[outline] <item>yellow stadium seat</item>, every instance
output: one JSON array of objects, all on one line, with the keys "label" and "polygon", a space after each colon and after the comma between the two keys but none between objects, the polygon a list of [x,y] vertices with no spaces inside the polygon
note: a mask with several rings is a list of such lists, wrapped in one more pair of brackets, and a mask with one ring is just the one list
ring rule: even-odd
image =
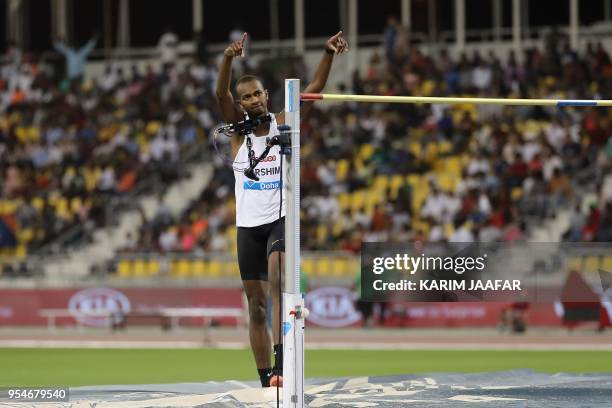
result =
[{"label": "yellow stadium seat", "polygon": [[454,233],[455,231],[454,226],[452,223],[448,223],[444,225],[444,234],[447,239],[451,239],[450,238]]},{"label": "yellow stadium seat", "polygon": [[385,191],[379,191],[374,189],[367,191],[366,198],[366,205],[375,206],[373,205],[379,204],[383,202],[386,196],[387,195],[383,192]]},{"label": "yellow stadium seat", "polygon": [[566,269],[569,271],[580,271],[582,267],[582,263],[583,259],[580,257],[574,257],[569,259],[568,258]]},{"label": "yellow stadium seat", "polygon": [[348,261],[348,266],[347,264],[348,271],[348,275],[350,276],[357,273],[357,272],[361,270],[361,260],[358,258],[350,258]]},{"label": "yellow stadium seat", "polygon": [[312,258],[302,258],[301,260],[301,264],[302,272],[306,274],[306,275],[310,277],[311,275],[312,277],[315,272],[315,263]]},{"label": "yellow stadium seat", "polygon": [[122,278],[128,278],[132,276],[132,262],[128,260],[123,259],[118,262],[117,269],[117,275]]},{"label": "yellow stadium seat", "polygon": [[446,171],[451,173],[454,174],[460,175],[462,172],[462,164],[460,156],[452,156],[444,159],[444,162],[446,166]]},{"label": "yellow stadium seat", "polygon": [[197,260],[192,263],[192,275],[196,277],[202,277],[206,276],[207,270],[207,264],[205,261],[201,260]]},{"label": "yellow stadium seat", "polygon": [[345,210],[351,207],[351,195],[348,193],[340,193],[337,198],[340,209],[344,211]]},{"label": "yellow stadium seat", "polygon": [[453,146],[451,142],[445,141],[441,141],[440,143],[439,141],[438,149],[440,154],[446,154],[450,153],[453,149]]},{"label": "yellow stadium seat", "polygon": [[22,145],[27,143],[27,135],[26,128],[21,126],[19,126],[15,128],[15,135]]},{"label": "yellow stadium seat", "polygon": [[432,161],[437,157],[438,153],[438,148],[437,144],[433,143],[429,143],[426,147],[425,154],[425,159],[428,161]]},{"label": "yellow stadium seat", "polygon": [[349,161],[346,159],[342,159],[337,161],[336,168],[336,180],[339,182],[345,181],[347,177],[349,168]]},{"label": "yellow stadium seat", "polygon": [[421,157],[422,151],[422,147],[420,142],[416,141],[411,141],[408,148],[410,152],[418,158]]},{"label": "yellow stadium seat", "polygon": [[211,277],[217,277],[221,276],[222,268],[222,264],[218,261],[210,261],[208,264],[208,275]]},{"label": "yellow stadium seat", "polygon": [[71,214],[68,207],[68,202],[66,198],[62,197],[61,197],[56,200],[55,205],[55,210],[58,217],[65,219],[69,219],[71,216]]},{"label": "yellow stadium seat", "polygon": [[612,271],[612,256],[607,256],[603,258],[600,268],[605,271]]},{"label": "yellow stadium seat", "polygon": [[147,274],[145,261],[138,259],[140,260],[135,260],[133,263],[132,270],[133,276],[139,278],[145,277]]},{"label": "yellow stadium seat", "polygon": [[364,190],[358,190],[354,192],[353,192],[351,196],[351,207],[354,212],[362,209],[365,203],[365,194]]},{"label": "yellow stadium seat", "polygon": [[359,151],[358,156],[359,160],[364,161],[370,158],[374,152],[375,150],[374,146],[371,144],[367,143],[363,145],[362,145]]},{"label": "yellow stadium seat", "polygon": [[177,262],[177,267],[176,276],[182,278],[189,277],[191,274],[191,261],[186,259],[182,259]]},{"label": "yellow stadium seat", "polygon": [[27,246],[25,245],[19,245],[15,248],[14,257],[20,260],[25,258],[27,255]]},{"label": "yellow stadium seat", "polygon": [[39,212],[41,212],[44,206],[44,200],[40,197],[36,197],[32,199],[32,206]]},{"label": "yellow stadium seat", "polygon": [[391,177],[390,186],[390,191],[389,195],[391,199],[393,199],[397,198],[398,192],[400,188],[404,185],[404,176],[402,175],[396,174],[398,175],[394,175]]},{"label": "yellow stadium seat", "polygon": [[22,243],[26,244],[32,240],[34,236],[34,230],[31,228],[24,228],[26,229],[22,229],[18,232],[17,237],[19,242]]},{"label": "yellow stadium seat", "polygon": [[338,222],[335,222],[332,228],[332,234],[335,238],[336,237],[340,236],[343,230],[343,226],[342,223]]},{"label": "yellow stadium seat", "polygon": [[316,275],[319,276],[330,276],[330,275],[332,271],[332,264],[329,258],[330,257],[322,257],[318,258],[316,266]]},{"label": "yellow stadium seat", "polygon": [[420,95],[421,96],[430,96],[435,88],[435,81],[429,80],[424,80],[421,86]]},{"label": "yellow stadium seat", "polygon": [[394,189],[399,189],[404,183],[404,176],[399,174],[395,174],[397,175],[393,175],[390,182],[391,187],[392,191]]},{"label": "yellow stadium seat", "polygon": [[375,177],[373,185],[374,189],[378,191],[382,191],[384,192],[388,187],[390,183],[389,177],[386,175],[379,175]]},{"label": "yellow stadium seat", "polygon": [[331,271],[331,275],[340,277],[350,275],[348,260],[345,258],[340,258],[335,258],[332,260]]},{"label": "yellow stadium seat", "polygon": [[238,265],[236,261],[232,260],[233,261],[224,261],[222,266],[223,270],[223,275],[226,276],[231,277],[235,277],[239,276],[239,269]]},{"label": "yellow stadium seat", "polygon": [[583,266],[582,267],[582,271],[587,272],[597,272],[600,266],[600,258],[597,256],[588,256],[584,258]]},{"label": "yellow stadium seat", "polygon": [[454,192],[456,187],[455,178],[452,173],[442,173],[437,176],[437,180],[436,180],[438,185],[441,190],[449,192]]},{"label": "yellow stadium seat", "polygon": [[160,271],[160,265],[159,261],[155,259],[150,259],[146,264],[146,273],[149,277],[150,276],[158,275]]},{"label": "yellow stadium seat", "polygon": [[511,191],[511,196],[512,200],[519,200],[523,195],[523,191],[521,187],[514,187]]},{"label": "yellow stadium seat", "polygon": [[27,132],[27,136],[30,142],[38,142],[40,139],[40,128],[36,126],[32,126],[28,128]]},{"label": "yellow stadium seat", "polygon": [[79,197],[74,197],[70,202],[70,209],[73,213],[79,211],[83,204],[81,198]]},{"label": "yellow stadium seat", "polygon": [[421,178],[420,175],[416,174],[410,174],[406,177],[406,181],[413,189],[417,187],[420,183]]},{"label": "yellow stadium seat", "polygon": [[412,227],[414,231],[421,231],[427,236],[429,233],[430,227],[429,223],[422,221],[418,219],[413,219],[412,223]]}]

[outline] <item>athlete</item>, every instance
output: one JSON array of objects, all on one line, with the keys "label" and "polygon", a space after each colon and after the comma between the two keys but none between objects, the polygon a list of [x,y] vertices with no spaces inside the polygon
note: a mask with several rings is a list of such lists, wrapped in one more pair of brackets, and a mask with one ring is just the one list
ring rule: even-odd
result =
[{"label": "athlete", "polygon": [[[280,149],[278,145],[272,147],[253,171],[259,180],[247,177],[242,170],[249,165],[249,155],[260,156],[266,147],[266,139],[278,135],[277,126],[285,123],[285,113],[268,113],[268,92],[256,76],[246,75],[237,80],[233,95],[230,88],[232,63],[235,57],[242,57],[248,33],[244,33],[239,41],[232,42],[225,50],[223,59],[220,65],[216,94],[218,105],[225,121],[229,123],[270,115],[271,120],[261,124],[246,136],[232,134],[231,143],[235,182],[237,241],[239,270],[248,302],[250,342],[262,387],[282,386],[282,345],[279,336],[279,316],[280,300],[277,295],[283,283],[279,276],[279,260],[282,274],[284,276],[284,232],[285,196],[281,205]],[[312,80],[303,92],[320,93],[327,82],[334,56],[348,51],[348,45],[341,31],[327,40],[325,50]],[[267,295],[272,293],[272,316],[274,367],[271,366],[272,342],[266,325],[267,307]],[[301,104],[301,114],[306,113],[312,105],[312,101]]]}]

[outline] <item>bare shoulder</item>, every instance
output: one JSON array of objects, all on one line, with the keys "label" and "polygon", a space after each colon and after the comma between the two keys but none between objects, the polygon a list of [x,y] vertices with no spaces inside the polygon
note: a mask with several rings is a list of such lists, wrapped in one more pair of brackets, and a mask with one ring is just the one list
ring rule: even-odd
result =
[{"label": "bare shoulder", "polygon": [[285,113],[286,112],[282,111],[276,114],[275,115],[276,121],[278,125],[286,124],[285,123]]},{"label": "bare shoulder", "polygon": [[237,155],[240,148],[244,141],[244,136],[239,134],[240,133],[237,133],[233,134],[230,141],[233,159],[235,159],[236,155]]}]

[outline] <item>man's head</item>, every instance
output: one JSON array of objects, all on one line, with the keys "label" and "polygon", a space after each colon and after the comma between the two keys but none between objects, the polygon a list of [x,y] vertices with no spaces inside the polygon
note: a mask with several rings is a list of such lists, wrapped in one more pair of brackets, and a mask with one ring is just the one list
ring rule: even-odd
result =
[{"label": "man's head", "polygon": [[268,114],[267,104],[268,100],[268,92],[264,88],[261,82],[256,76],[246,75],[237,80],[235,91],[236,90],[237,101],[245,112],[252,118]]}]

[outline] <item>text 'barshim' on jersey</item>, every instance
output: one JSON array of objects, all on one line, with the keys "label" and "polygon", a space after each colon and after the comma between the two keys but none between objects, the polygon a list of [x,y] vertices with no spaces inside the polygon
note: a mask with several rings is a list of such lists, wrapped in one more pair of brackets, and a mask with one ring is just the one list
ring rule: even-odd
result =
[{"label": "text 'barshim' on jersey", "polygon": [[276,166],[278,167],[262,168],[255,168],[254,172],[258,177],[265,176],[276,175],[280,174],[280,166]]}]

